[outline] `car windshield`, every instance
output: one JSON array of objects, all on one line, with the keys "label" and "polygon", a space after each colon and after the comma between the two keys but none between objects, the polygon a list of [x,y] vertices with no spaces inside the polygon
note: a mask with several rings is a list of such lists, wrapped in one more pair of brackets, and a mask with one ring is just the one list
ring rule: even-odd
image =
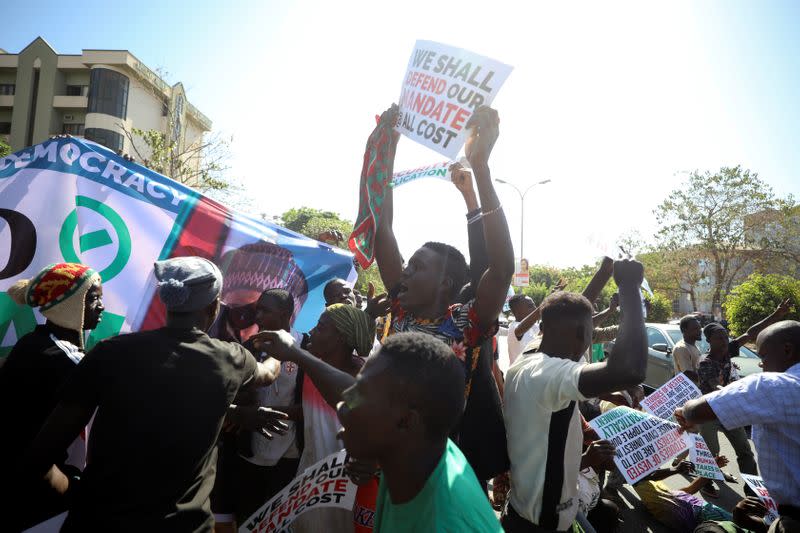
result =
[{"label": "car windshield", "polygon": [[750,359],[760,359],[758,355],[755,352],[744,346],[740,346],[739,353],[739,357]]},{"label": "car windshield", "polygon": [[[669,329],[665,331],[669,335],[674,345],[682,339],[682,332],[678,329]],[[709,351],[709,346],[704,337],[694,345],[700,350],[701,354]]]}]

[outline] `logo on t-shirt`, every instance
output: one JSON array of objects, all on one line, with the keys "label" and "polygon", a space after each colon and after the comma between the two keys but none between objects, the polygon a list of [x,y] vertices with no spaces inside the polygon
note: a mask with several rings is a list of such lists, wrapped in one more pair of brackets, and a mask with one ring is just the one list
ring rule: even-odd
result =
[{"label": "logo on t-shirt", "polygon": [[359,505],[354,508],[354,520],[357,525],[366,527],[370,528],[374,527],[374,519],[375,511]]}]

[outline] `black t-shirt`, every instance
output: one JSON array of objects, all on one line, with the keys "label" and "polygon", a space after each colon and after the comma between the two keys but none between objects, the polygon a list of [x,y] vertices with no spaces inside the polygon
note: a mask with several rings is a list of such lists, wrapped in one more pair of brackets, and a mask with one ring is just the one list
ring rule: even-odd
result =
[{"label": "black t-shirt", "polygon": [[[75,369],[83,354],[76,346],[64,341],[60,341],[52,335],[46,326],[40,324],[31,332],[20,338],[9,354],[6,362],[0,369],[0,425],[3,429],[3,436],[0,440],[0,471],[8,472],[11,465],[18,465],[24,453],[33,441],[41,427],[56,405],[60,388]],[[66,452],[59,462],[66,459]]]},{"label": "black t-shirt", "polygon": [[215,443],[228,407],[242,385],[254,377],[256,359],[240,345],[210,338],[198,329],[162,329],[125,335],[102,341],[84,358],[65,387],[61,402],[98,406],[89,437],[88,462],[73,506],[62,531],[85,531],[101,529],[107,531],[211,531],[213,524],[209,503],[216,461]]}]

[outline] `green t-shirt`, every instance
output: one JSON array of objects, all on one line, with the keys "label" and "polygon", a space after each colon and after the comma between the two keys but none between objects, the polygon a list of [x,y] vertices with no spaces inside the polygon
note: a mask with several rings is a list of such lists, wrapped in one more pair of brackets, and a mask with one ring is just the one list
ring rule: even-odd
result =
[{"label": "green t-shirt", "polygon": [[502,533],[503,530],[489,502],[487,495],[481,487],[472,469],[458,447],[448,439],[446,450],[435,469],[418,495],[412,500],[403,504],[393,504],[386,484],[381,478],[378,494],[374,530],[383,533],[404,532],[493,532]]}]

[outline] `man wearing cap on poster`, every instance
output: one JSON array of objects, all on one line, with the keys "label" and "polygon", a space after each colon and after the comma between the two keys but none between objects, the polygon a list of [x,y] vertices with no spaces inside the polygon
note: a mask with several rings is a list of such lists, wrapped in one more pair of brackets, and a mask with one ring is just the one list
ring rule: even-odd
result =
[{"label": "man wearing cap on poster", "polygon": [[[71,263],[58,263],[46,267],[30,280],[18,280],[7,292],[16,304],[38,308],[47,321],[18,340],[0,371],[0,424],[5,430],[0,443],[0,471],[7,475],[12,471],[57,403],[59,390],[75,369],[83,357],[83,331],[95,329],[104,313],[100,275],[86,265]],[[40,480],[18,483],[10,482],[7,477],[0,487],[0,513],[3,517],[3,530],[16,531],[40,522],[65,510],[67,501],[53,492]],[[61,456],[54,458],[54,463],[63,471],[75,477],[85,465],[85,441],[79,437]]]},{"label": "man wearing cap on poster", "polygon": [[[280,365],[272,358],[261,364],[242,346],[210,338],[205,332],[217,316],[223,275],[212,262],[198,257],[182,257],[155,263],[159,296],[167,308],[167,323],[165,328],[122,335],[100,342],[81,362],[61,393],[59,403],[36,438],[25,461],[26,472],[46,479],[58,493],[65,493],[73,487],[52,463],[96,412],[89,441],[89,462],[80,482],[71,495],[72,504],[62,531],[125,531],[142,530],[181,531],[210,530],[214,524],[209,505],[216,458],[215,443],[230,404],[242,385],[267,385],[276,379]],[[282,431],[279,412],[266,430]]]}]

